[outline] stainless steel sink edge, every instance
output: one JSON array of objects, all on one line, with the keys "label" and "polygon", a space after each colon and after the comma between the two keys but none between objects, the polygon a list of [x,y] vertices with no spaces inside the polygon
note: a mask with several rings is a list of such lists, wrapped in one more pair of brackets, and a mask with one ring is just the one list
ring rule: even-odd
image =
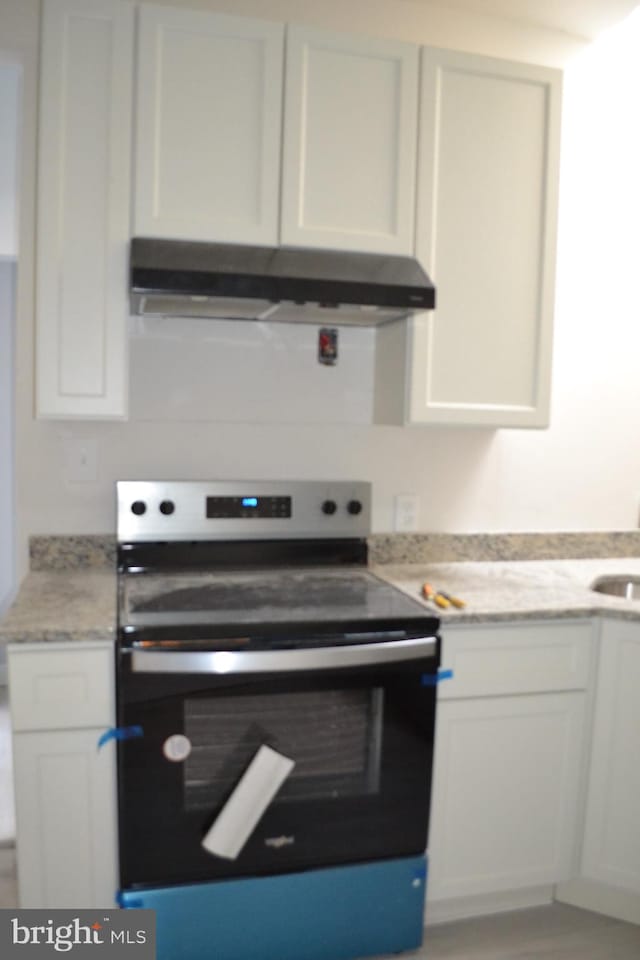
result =
[{"label": "stainless steel sink edge", "polygon": [[591,590],[606,595],[626,600],[640,600],[640,576],[627,574],[622,574],[618,575],[607,575],[599,577],[592,583]]}]

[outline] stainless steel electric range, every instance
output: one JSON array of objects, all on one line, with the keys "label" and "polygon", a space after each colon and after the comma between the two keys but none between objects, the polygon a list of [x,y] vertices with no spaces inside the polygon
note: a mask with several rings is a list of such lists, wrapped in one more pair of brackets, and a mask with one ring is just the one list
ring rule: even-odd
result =
[{"label": "stainless steel electric range", "polygon": [[440,651],[437,620],[419,603],[374,575],[366,568],[371,492],[367,483],[263,481],[161,482],[118,482],[119,629],[117,654],[120,905],[156,908],[160,960],[337,960],[415,948],[422,938],[437,673]]}]

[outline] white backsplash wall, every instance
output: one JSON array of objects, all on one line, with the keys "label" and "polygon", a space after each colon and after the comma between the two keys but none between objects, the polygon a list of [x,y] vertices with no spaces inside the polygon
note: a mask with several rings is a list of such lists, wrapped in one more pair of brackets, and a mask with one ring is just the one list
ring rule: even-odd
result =
[{"label": "white backsplash wall", "polygon": [[[0,44],[12,42],[25,63],[25,122],[17,356],[16,489],[21,575],[27,567],[27,537],[32,533],[100,533],[114,530],[114,482],[119,478],[231,478],[235,477],[369,479],[374,483],[374,530],[393,530],[393,498],[400,492],[420,495],[419,528],[428,531],[608,530],[635,527],[640,499],[640,396],[637,276],[638,171],[640,160],[634,116],[640,58],[601,44],[567,77],[560,216],[560,242],[551,429],[544,431],[496,431],[468,429],[376,427],[369,424],[372,332],[342,331],[339,367],[322,369],[315,361],[315,327],[251,329],[242,324],[199,332],[198,321],[183,327],[184,338],[175,340],[175,320],[152,327],[133,323],[130,422],[40,422],[33,420],[33,271],[38,0],[3,0],[0,10]],[[445,9],[437,4],[356,0],[351,3],[229,1],[226,5],[241,13],[320,23],[330,28],[359,30],[557,66],[582,48],[578,42],[558,34]],[[215,8],[214,0],[192,4]]]},{"label": "white backsplash wall", "polygon": [[334,367],[318,363],[318,326],[197,319],[131,317],[130,322],[130,410],[132,419],[174,422],[187,421],[275,423],[371,423],[372,414],[375,330],[338,328],[338,361]]}]

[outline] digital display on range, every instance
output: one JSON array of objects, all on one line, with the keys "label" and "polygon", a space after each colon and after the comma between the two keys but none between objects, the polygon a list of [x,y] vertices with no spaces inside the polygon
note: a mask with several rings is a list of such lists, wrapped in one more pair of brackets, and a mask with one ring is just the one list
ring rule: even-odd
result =
[{"label": "digital display on range", "polygon": [[262,518],[289,518],[292,514],[291,509],[292,505],[291,496],[276,496],[258,497],[251,495],[243,496],[211,496],[206,498],[206,519],[229,519],[257,517]]}]

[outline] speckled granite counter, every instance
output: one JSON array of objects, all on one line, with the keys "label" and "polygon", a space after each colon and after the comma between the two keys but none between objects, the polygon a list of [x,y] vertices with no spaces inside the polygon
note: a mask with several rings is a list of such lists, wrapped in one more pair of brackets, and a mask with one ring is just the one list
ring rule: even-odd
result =
[{"label": "speckled granite counter", "polygon": [[[596,616],[600,614],[623,619],[640,620],[640,601],[631,601],[594,592],[589,587],[598,576],[628,574],[640,576],[640,558],[614,558],[542,561],[392,564],[373,567],[377,574],[415,598],[419,598],[422,585],[426,580],[435,587],[462,598],[467,604],[461,611],[453,608],[438,612],[443,622],[467,623],[530,619],[552,619]],[[433,604],[424,602],[430,610],[436,610]]]},{"label": "speckled granite counter", "polygon": [[116,616],[116,571],[106,568],[84,571],[33,571],[25,578],[14,603],[0,625],[0,643],[69,642],[115,640]]},{"label": "speckled granite counter", "polygon": [[[602,575],[627,573],[640,576],[640,557],[626,556],[612,558],[524,560],[519,559],[465,562],[385,562],[372,564],[375,573],[418,600],[422,584],[426,581],[465,600],[467,605],[463,610],[437,610],[442,622],[475,623],[515,620],[587,617],[602,614],[616,618],[640,620],[640,603],[595,593],[588,588],[595,578]],[[116,586],[114,565],[105,563],[112,555],[112,545],[104,538],[107,550],[99,549],[93,566],[79,567],[70,562],[66,570],[63,555],[67,552],[71,558],[86,556],[86,544],[55,545],[54,555],[58,557],[59,569],[34,569],[24,580],[15,603],[0,625],[0,643],[73,642],[114,639],[116,623]],[[425,603],[429,610],[437,609]]]}]

